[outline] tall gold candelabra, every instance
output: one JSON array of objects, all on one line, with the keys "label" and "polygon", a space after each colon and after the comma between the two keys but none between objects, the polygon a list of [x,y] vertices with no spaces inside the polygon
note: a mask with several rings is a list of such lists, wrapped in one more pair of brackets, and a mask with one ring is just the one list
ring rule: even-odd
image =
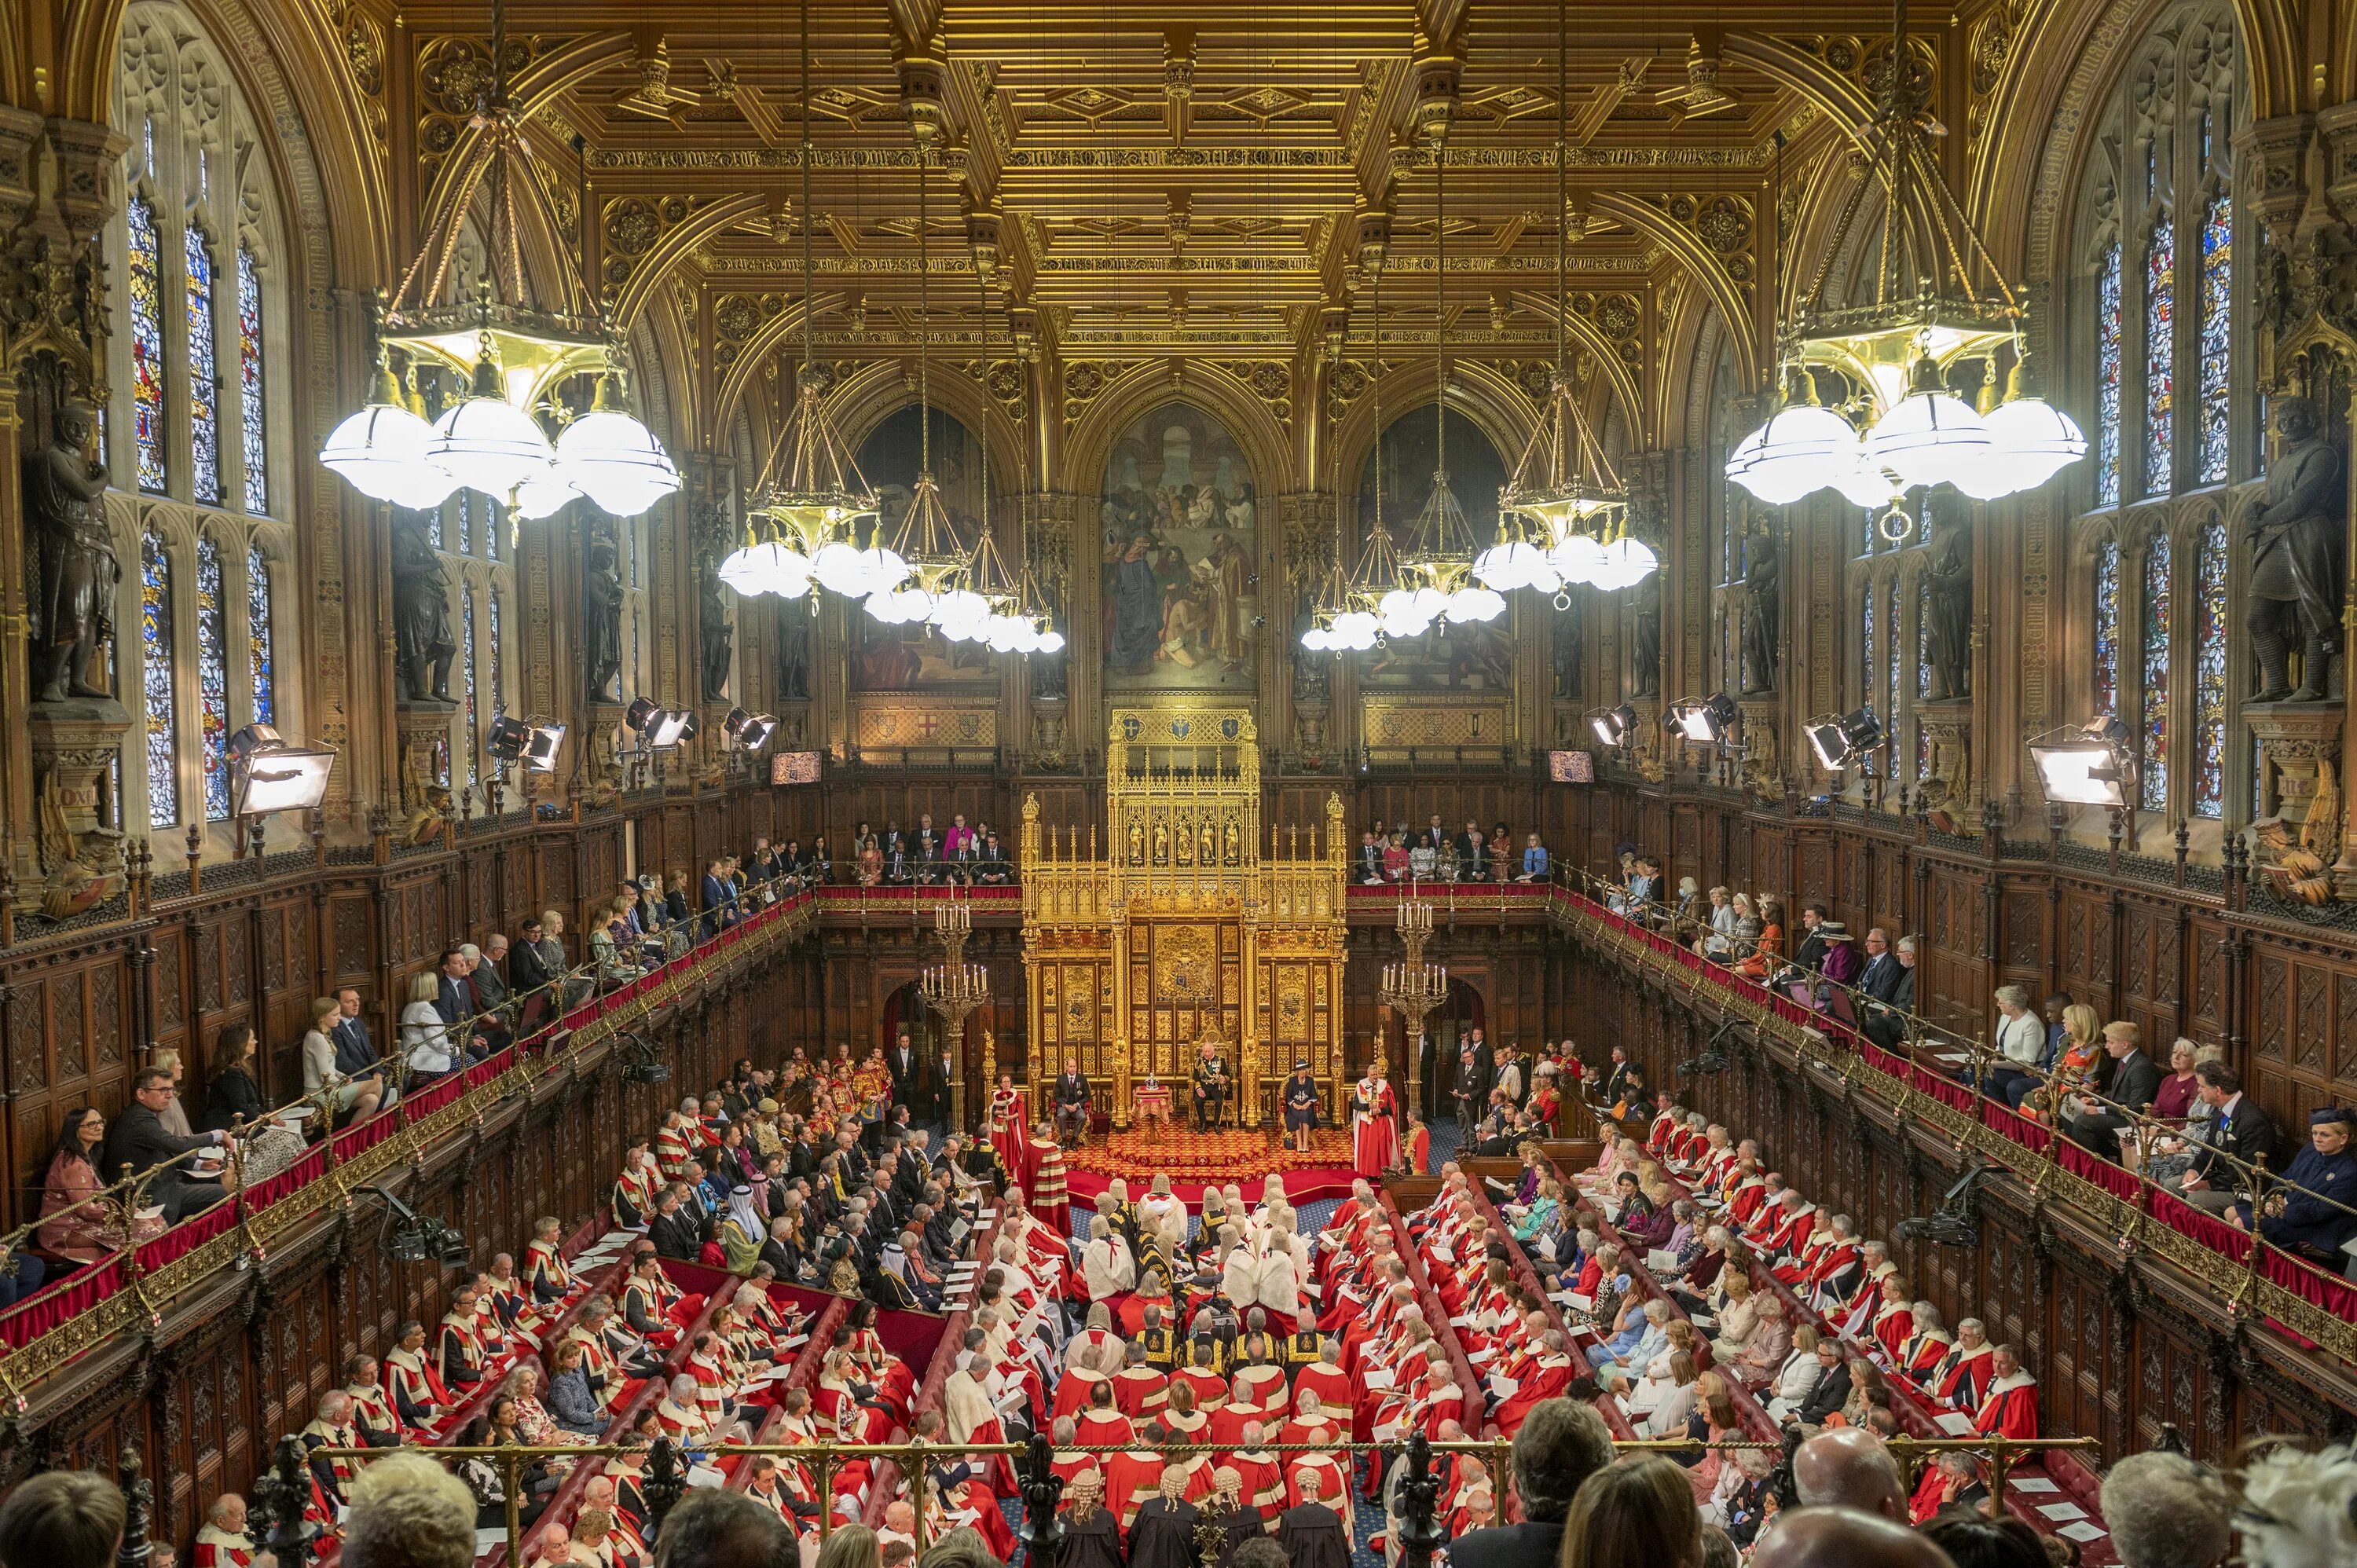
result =
[{"label": "tall gold candelabra", "polygon": [[965,1126],[963,1026],[968,1016],[987,1004],[992,993],[986,965],[964,961],[963,951],[972,929],[971,905],[954,898],[935,908],[935,929],[944,947],[945,962],[923,970],[918,983],[919,993],[929,1011],[939,1013],[945,1018],[952,1069],[951,1085],[952,1126]]},{"label": "tall gold candelabra", "polygon": [[[1384,966],[1377,994],[1382,1004],[1403,1015],[1410,1036],[1405,1063],[1410,1104],[1420,1103],[1419,1073],[1426,1017],[1445,1001],[1448,988],[1446,965],[1426,963],[1422,956],[1432,933],[1433,906],[1426,901],[1403,902],[1398,910],[1396,928],[1405,951],[1405,961]],[[1377,1036],[1374,1072],[1380,1078],[1387,1072],[1381,1035]]]}]

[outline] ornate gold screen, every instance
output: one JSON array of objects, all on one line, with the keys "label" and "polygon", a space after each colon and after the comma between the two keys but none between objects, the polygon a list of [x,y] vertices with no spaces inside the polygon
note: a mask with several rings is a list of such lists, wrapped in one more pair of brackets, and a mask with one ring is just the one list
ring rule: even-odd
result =
[{"label": "ornate gold screen", "polygon": [[1214,1039],[1246,1086],[1240,1109],[1244,1126],[1261,1122],[1272,1090],[1297,1058],[1308,1058],[1339,1111],[1345,853],[1340,798],[1329,798],[1324,823],[1287,827],[1264,843],[1256,725],[1243,708],[1176,704],[1114,712],[1107,738],[1109,846],[1041,829],[1036,800],[1025,803],[1022,848],[1027,991],[1035,1096],[1071,1057],[1112,1101],[1116,1125],[1127,1125],[1135,1083],[1148,1075],[1183,1081],[1201,1040]]}]

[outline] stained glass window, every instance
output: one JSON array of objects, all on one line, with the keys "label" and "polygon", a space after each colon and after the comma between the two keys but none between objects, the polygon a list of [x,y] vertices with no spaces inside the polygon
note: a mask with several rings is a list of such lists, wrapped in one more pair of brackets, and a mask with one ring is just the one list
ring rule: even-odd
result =
[{"label": "stained glass window", "polygon": [[2121,550],[2117,541],[2106,539],[2097,551],[2093,610],[2094,682],[2094,709],[2098,714],[2117,715],[2120,683],[2120,630]]},{"label": "stained glass window", "polygon": [[2166,496],[2172,489],[2173,456],[2175,284],[2176,263],[2172,221],[2165,211],[2155,221],[2147,242],[2145,271],[2146,297],[2145,489],[2147,495]]},{"label": "stained glass window", "polygon": [[1900,608],[1900,587],[1895,578],[1889,585],[1886,628],[1889,673],[1889,704],[1882,715],[1886,733],[1889,737],[1885,746],[1886,771],[1889,777],[1897,779],[1900,771],[1900,746],[1898,743],[1898,717],[1902,689],[1901,677],[1903,636]]},{"label": "stained glass window", "polygon": [[1931,748],[1929,727],[1919,718],[1916,725],[1915,778],[1919,784],[1929,779],[1931,768]]},{"label": "stained glass window", "polygon": [[472,501],[470,490],[461,489],[457,499],[456,532],[456,551],[460,553],[471,553],[473,547]]},{"label": "stained glass window", "polygon": [[437,552],[445,547],[445,512],[448,507],[457,503],[446,502],[443,507],[438,507],[425,514],[427,521],[427,533],[430,545]]},{"label": "stained glass window", "polygon": [[2203,526],[2198,548],[2196,621],[2194,648],[2191,815],[2215,819],[2222,816],[2228,619],[2227,584],[2227,538],[2223,523],[2213,519]]},{"label": "stained glass window", "polygon": [[2098,271],[2097,334],[2098,388],[2095,452],[2097,505],[2104,507],[2116,506],[2121,499],[2122,441],[2123,324],[2122,250],[2115,241],[2106,247]]},{"label": "stained glass window", "polygon": [[127,290],[131,325],[134,426],[139,489],[160,493],[166,489],[167,471],[164,422],[165,366],[158,237],[152,206],[144,195],[134,193],[127,203]]},{"label": "stained glass window", "polygon": [[2199,409],[2200,479],[2205,483],[2222,482],[2227,477],[2229,436],[2228,383],[2231,357],[2231,263],[2233,227],[2231,197],[2222,189],[2212,198],[2205,211],[2201,235]]},{"label": "stained glass window", "polygon": [[475,738],[477,735],[477,649],[474,584],[462,583],[461,622],[461,657],[464,693],[463,713],[468,742],[466,761],[467,785],[471,789],[477,782]]},{"label": "stained glass window", "polygon": [[272,592],[267,562],[259,545],[248,550],[248,590],[249,645],[253,701],[253,722],[263,724],[275,724],[274,686],[274,660],[272,628]]},{"label": "stained glass window", "polygon": [[141,628],[145,733],[146,746],[150,824],[155,828],[171,828],[178,822],[176,723],[172,656],[173,625],[169,561],[161,537],[150,532],[142,540],[142,597]]},{"label": "stained glass window", "polygon": [[1875,644],[1877,594],[1870,582],[1865,594],[1860,647],[1862,671],[1859,702],[1865,705],[1873,705],[1877,699],[1877,659]]},{"label": "stained glass window", "polygon": [[227,619],[221,557],[213,536],[209,532],[199,535],[196,554],[196,601],[200,750],[207,821],[225,821],[230,815],[230,785],[226,757],[228,731]]},{"label": "stained glass window", "polygon": [[506,527],[506,515],[504,507],[500,502],[486,500],[487,518],[484,530],[485,535],[486,553],[490,558],[495,561],[500,558],[501,538]]},{"label": "stained glass window", "polygon": [[2168,767],[2169,720],[2169,628],[2171,577],[2169,547],[2165,534],[2156,534],[2147,550],[2145,564],[2141,661],[2143,695],[2141,806],[2145,811],[2166,811],[2169,800]]},{"label": "stained glass window", "polygon": [[1931,594],[1928,577],[1919,577],[1915,608],[1917,631],[1916,643],[1916,697],[1929,700],[1932,695],[1931,619]]},{"label": "stained glass window", "polygon": [[491,711],[495,715],[504,712],[502,664],[502,636],[501,593],[494,586],[489,593],[487,600],[487,641]]},{"label": "stained glass window", "polygon": [[185,303],[188,337],[188,396],[194,495],[199,500],[217,502],[221,499],[220,471],[220,385],[216,356],[213,304],[213,267],[210,241],[200,227],[191,226],[185,233],[186,283]]},{"label": "stained glass window", "polygon": [[247,512],[260,515],[268,510],[267,454],[264,375],[263,312],[260,282],[255,260],[251,249],[242,246],[237,252],[240,386],[244,502]]}]

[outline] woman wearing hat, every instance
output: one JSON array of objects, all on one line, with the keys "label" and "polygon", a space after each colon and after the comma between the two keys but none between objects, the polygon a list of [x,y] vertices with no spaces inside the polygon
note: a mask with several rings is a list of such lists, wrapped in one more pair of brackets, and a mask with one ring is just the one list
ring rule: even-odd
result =
[{"label": "woman wearing hat", "polygon": [[1318,1125],[1318,1090],[1307,1058],[1296,1060],[1292,1074],[1286,1081],[1283,1097],[1284,1121],[1290,1142],[1297,1152],[1309,1153],[1309,1133]]},{"label": "woman wearing hat", "polygon": [[1826,982],[1844,986],[1853,986],[1863,965],[1856,942],[1843,922],[1825,918],[1818,923],[1813,934],[1824,946],[1819,971]]}]

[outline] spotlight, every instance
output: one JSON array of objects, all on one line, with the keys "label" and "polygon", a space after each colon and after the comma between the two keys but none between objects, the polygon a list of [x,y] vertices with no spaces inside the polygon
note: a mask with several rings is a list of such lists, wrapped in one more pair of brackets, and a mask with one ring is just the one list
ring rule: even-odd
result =
[{"label": "spotlight", "polygon": [[1731,1023],[1721,1025],[1697,1057],[1677,1062],[1674,1070],[1680,1077],[1716,1075],[1729,1070],[1729,1058],[1719,1047],[1719,1042],[1730,1034],[1736,1026]]},{"label": "spotlight", "polygon": [[544,719],[520,719],[500,714],[492,719],[487,737],[487,746],[495,759],[506,765],[521,761],[532,771],[553,772],[567,728],[565,725]]},{"label": "spotlight", "polygon": [[356,1192],[355,1197],[374,1197],[387,1211],[387,1225],[381,1242],[396,1261],[407,1262],[437,1262],[446,1269],[464,1269],[470,1263],[470,1249],[464,1234],[433,1216],[420,1214],[382,1187],[364,1187]]},{"label": "spotlight", "polygon": [[748,751],[759,749],[775,730],[778,722],[773,716],[764,714],[751,714],[741,708],[733,708],[724,722],[724,730],[739,747]]},{"label": "spotlight", "polygon": [[634,700],[626,710],[625,724],[630,730],[640,735],[645,746],[658,750],[674,747],[697,733],[693,713],[664,709],[643,696]]},{"label": "spotlight", "polygon": [[1937,1246],[1976,1247],[1979,1240],[1976,1220],[1976,1186],[1988,1167],[1986,1162],[1976,1157],[1974,1163],[1948,1190],[1932,1215],[1902,1220],[1891,1229],[1894,1241],[1927,1240]]},{"label": "spotlight", "polygon": [[305,811],[317,807],[322,800],[336,755],[333,751],[299,748],[287,744],[272,725],[253,723],[237,731],[226,743],[226,755],[231,769],[232,813],[239,817],[264,815],[284,811]]},{"label": "spotlight", "polygon": [[625,1063],[622,1075],[626,1083],[649,1086],[664,1084],[671,1080],[671,1070],[649,1043],[636,1035],[625,1035],[623,1038],[625,1048]]},{"label": "spotlight", "polygon": [[1830,772],[1840,772],[1884,742],[1884,730],[1870,707],[1863,706],[1847,715],[1824,717],[1804,725],[1803,730],[1821,765]]},{"label": "spotlight", "polygon": [[1617,748],[1626,746],[1633,737],[1638,721],[1637,713],[1631,704],[1624,703],[1613,708],[1598,712],[1590,716],[1591,728],[1605,746]]},{"label": "spotlight", "polygon": [[2133,804],[2137,762],[2127,745],[2128,731],[2122,720],[2106,714],[2083,726],[2065,726],[2030,742],[2029,748],[2049,803],[2090,804],[2123,808]]},{"label": "spotlight", "polygon": [[1698,745],[1723,746],[1738,715],[1737,705],[1725,693],[1703,699],[1691,699],[1677,704],[1672,710],[1673,722],[1687,743]]}]

